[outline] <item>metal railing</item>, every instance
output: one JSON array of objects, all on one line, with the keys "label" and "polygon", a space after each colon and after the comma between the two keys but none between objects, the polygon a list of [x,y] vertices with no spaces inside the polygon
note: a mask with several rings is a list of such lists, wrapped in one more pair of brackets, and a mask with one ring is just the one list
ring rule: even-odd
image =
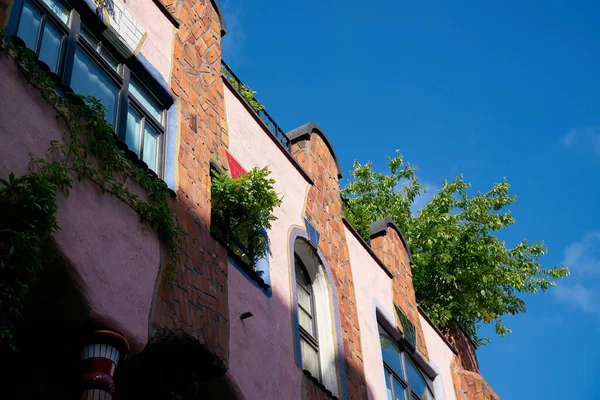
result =
[{"label": "metal railing", "polygon": [[239,78],[225,62],[221,61],[222,69],[221,67],[221,72],[233,87],[246,101],[255,113],[267,127],[269,130],[284,147],[289,151],[290,144],[284,132],[269,114],[264,107],[251,93],[248,87],[243,84]]}]

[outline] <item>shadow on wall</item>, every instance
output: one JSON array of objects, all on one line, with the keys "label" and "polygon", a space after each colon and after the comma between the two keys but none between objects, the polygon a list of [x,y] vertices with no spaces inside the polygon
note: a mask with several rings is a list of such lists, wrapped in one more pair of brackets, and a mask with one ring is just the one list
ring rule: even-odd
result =
[{"label": "shadow on wall", "polygon": [[[227,300],[227,283],[210,271],[219,267],[220,262],[228,268],[227,259],[212,256],[223,251],[218,243],[209,236],[209,221],[204,221],[194,212],[183,216],[194,222],[202,240],[188,233],[188,241],[198,253],[204,244],[204,251],[217,261],[179,265],[177,285],[171,285],[171,306],[167,311],[167,316],[180,324],[170,327],[158,327],[148,346],[141,352],[120,363],[115,377],[117,390],[114,399],[146,399],[197,398],[195,394],[202,395],[204,399],[266,399],[259,393],[242,393],[234,376],[228,373],[215,355],[214,344],[219,342],[218,335],[225,334],[229,340],[229,322],[224,327],[216,310],[223,305],[204,304],[203,289],[218,290]],[[4,393],[14,394],[7,398],[34,399],[50,393],[57,398],[75,398],[79,394],[80,372],[79,352],[86,334],[97,329],[111,328],[110,324],[91,315],[77,269],[62,255],[38,277],[38,282],[30,296],[23,321],[18,328],[16,339],[17,353],[3,348],[0,354],[4,371],[0,379]],[[302,383],[301,399],[330,399],[325,387],[294,363],[277,364],[277,354],[264,354],[264,364],[270,366],[250,371],[263,385],[274,384],[271,375],[276,367],[286,369]],[[267,298],[261,289],[251,286],[249,295],[270,303],[269,309],[280,309],[279,315],[293,315],[289,299],[283,299],[276,287],[271,298]],[[265,340],[269,332],[254,332],[249,343],[259,343]],[[360,376],[363,371],[354,371],[349,363],[344,362],[345,376]],[[268,339],[275,341],[290,341],[289,349],[295,348],[295,335],[286,338],[278,337]],[[271,319],[273,315],[264,315],[250,308],[257,318]],[[339,366],[339,354],[325,364]],[[173,293],[182,289],[182,296],[173,299]],[[190,307],[186,318],[180,307]],[[188,305],[182,303],[183,299],[192,299]],[[157,280],[157,297],[161,285]],[[291,317],[282,322],[291,324]],[[369,399],[374,399],[368,387]],[[245,324],[253,324],[251,317]],[[196,326],[197,331],[188,332]]]},{"label": "shadow on wall", "polygon": [[102,324],[91,317],[87,302],[82,293],[82,284],[77,271],[67,258],[59,256],[37,276],[37,284],[28,299],[24,312],[24,319],[17,326],[15,340],[16,352],[4,347],[0,349],[1,368],[0,381],[2,388],[3,398],[17,399],[36,399],[48,397],[66,399],[79,397],[79,355],[86,333],[102,328]]}]

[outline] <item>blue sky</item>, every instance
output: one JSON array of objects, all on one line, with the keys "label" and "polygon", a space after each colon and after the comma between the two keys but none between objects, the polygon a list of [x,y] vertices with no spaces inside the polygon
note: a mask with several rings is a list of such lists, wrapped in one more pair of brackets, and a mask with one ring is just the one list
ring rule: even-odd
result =
[{"label": "blue sky", "polygon": [[328,133],[347,176],[355,158],[361,162],[372,160],[378,169],[385,170],[385,158],[399,148],[407,160],[419,167],[419,177],[434,191],[444,177],[450,179],[462,173],[477,191],[485,191],[505,176],[520,199],[512,211],[518,222],[503,235],[510,246],[525,238],[531,241],[545,240],[550,252],[542,261],[547,266],[568,263],[572,275],[546,294],[527,296],[529,313],[506,319],[514,332],[504,339],[496,338],[478,353],[483,374],[502,399],[600,399],[600,386],[595,383],[600,372],[600,208],[600,33],[600,3],[592,1],[514,1],[510,2],[416,1],[298,0],[279,1],[221,0],[229,32],[224,39],[224,58],[241,78],[255,90],[269,112],[286,132],[312,119]]}]

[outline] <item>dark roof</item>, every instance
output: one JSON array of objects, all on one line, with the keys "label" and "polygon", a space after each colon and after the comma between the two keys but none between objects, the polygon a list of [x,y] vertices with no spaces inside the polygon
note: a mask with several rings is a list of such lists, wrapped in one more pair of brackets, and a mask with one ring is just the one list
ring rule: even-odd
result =
[{"label": "dark roof", "polygon": [[374,222],[370,226],[370,238],[378,234],[386,231],[388,226],[390,226],[395,229],[404,245],[406,249],[410,264],[412,265],[414,264],[411,252],[409,247],[402,233],[397,226],[393,219],[389,217],[387,217]]},{"label": "dark roof", "polygon": [[292,142],[304,136],[309,136],[314,133],[318,133],[322,138],[329,149],[335,161],[338,172],[338,179],[341,179],[342,177],[340,164],[336,154],[327,136],[323,130],[319,125],[314,122],[309,122],[288,132],[284,135]]},{"label": "dark roof", "polygon": [[223,14],[220,8],[217,0],[211,0],[211,2],[217,13],[218,14],[221,27],[221,36],[223,36],[227,33],[225,21],[223,15]]}]

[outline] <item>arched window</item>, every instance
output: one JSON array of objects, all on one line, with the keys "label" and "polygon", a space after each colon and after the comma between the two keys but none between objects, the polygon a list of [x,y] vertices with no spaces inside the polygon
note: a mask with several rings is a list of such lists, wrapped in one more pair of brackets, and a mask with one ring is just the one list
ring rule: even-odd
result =
[{"label": "arched window", "polygon": [[306,268],[299,257],[295,254],[294,260],[295,264],[298,304],[298,312],[301,347],[301,351],[303,368],[309,371],[315,377],[320,380],[321,378],[319,355],[319,346],[317,336],[317,322],[315,316],[315,302],[312,285]]},{"label": "arched window", "polygon": [[295,277],[294,288],[297,304],[295,304],[295,318],[297,322],[296,330],[298,363],[301,368],[308,371],[336,396],[340,393],[339,381],[338,356],[338,342],[333,294],[335,288],[314,246],[306,240],[298,238],[294,243],[293,268]]}]

